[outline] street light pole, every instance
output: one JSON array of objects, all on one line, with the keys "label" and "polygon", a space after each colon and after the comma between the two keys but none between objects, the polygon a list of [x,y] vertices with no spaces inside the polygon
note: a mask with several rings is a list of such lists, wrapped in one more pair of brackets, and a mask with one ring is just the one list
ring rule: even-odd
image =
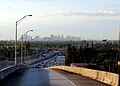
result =
[{"label": "street light pole", "polygon": [[33,16],[31,15],[26,15],[20,19],[17,21],[16,20],[16,25],[15,38],[15,65],[17,65],[17,26],[24,18],[28,16]]},{"label": "street light pole", "polygon": [[23,40],[23,34],[21,37],[21,64],[22,66],[23,56],[22,58],[23,54],[22,48]]},{"label": "street light pole", "polygon": [[23,40],[23,36],[27,34],[29,32],[34,30],[29,30],[21,36],[21,66],[23,63],[23,52],[22,54],[23,50],[22,52]]},{"label": "street light pole", "polygon": [[16,33],[15,38],[15,66],[17,63],[17,21],[16,23],[16,28],[15,35]]}]

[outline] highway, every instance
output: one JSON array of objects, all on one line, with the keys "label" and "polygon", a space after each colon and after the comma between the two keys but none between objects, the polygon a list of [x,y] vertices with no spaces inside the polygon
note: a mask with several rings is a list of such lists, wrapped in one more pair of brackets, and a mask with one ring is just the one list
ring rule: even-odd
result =
[{"label": "highway", "polygon": [[0,82],[1,85],[0,86],[109,86],[102,83],[95,81],[91,79],[87,78],[74,74],[58,70],[44,69],[33,68],[29,68],[27,69],[23,69],[15,72],[14,75],[10,76],[9,77],[6,81],[5,79],[5,82],[2,82],[2,85]]}]

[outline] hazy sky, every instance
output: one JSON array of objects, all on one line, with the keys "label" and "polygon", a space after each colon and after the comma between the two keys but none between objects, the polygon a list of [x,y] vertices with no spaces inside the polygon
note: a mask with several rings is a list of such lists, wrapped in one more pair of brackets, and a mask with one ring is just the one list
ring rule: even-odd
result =
[{"label": "hazy sky", "polygon": [[59,35],[63,34],[64,36],[68,35],[81,37],[83,39],[101,39],[101,40],[105,38],[110,39],[118,39],[118,29],[120,25],[120,0],[0,0],[0,40],[3,39],[14,39],[15,31],[15,22],[21,18],[26,15],[31,14],[34,16],[30,17],[26,17],[18,26],[18,38],[20,38],[20,36],[28,30],[32,29],[35,30],[27,35],[34,36],[38,35],[42,37],[49,36],[50,34]]}]

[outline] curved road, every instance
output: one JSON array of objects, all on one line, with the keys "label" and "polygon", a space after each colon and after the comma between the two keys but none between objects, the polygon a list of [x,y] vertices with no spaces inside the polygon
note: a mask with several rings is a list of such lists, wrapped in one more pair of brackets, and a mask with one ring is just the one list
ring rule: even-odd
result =
[{"label": "curved road", "polygon": [[4,83],[3,81],[3,84],[1,85],[0,86],[109,86],[104,84],[103,84],[99,82],[92,80],[88,78],[83,77],[75,74],[69,73],[59,70],[42,69],[29,68],[31,69],[27,69],[16,71],[14,75],[10,76],[8,80],[7,78]]}]

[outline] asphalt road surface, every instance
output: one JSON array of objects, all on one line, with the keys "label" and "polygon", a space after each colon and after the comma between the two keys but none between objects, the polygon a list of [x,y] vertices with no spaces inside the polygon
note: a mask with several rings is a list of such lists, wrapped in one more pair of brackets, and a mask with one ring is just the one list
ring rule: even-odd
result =
[{"label": "asphalt road surface", "polygon": [[87,78],[74,74],[66,72],[59,70],[42,69],[29,68],[31,69],[26,69],[20,70],[15,72],[15,74],[11,76],[3,82],[0,86],[109,86],[102,83],[95,81],[91,79]]}]

